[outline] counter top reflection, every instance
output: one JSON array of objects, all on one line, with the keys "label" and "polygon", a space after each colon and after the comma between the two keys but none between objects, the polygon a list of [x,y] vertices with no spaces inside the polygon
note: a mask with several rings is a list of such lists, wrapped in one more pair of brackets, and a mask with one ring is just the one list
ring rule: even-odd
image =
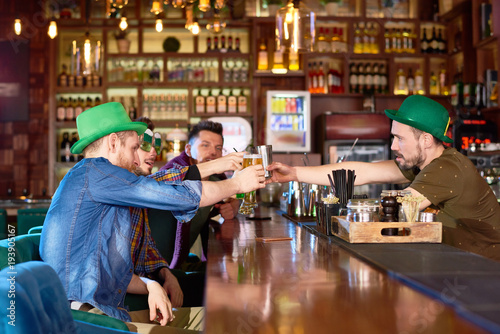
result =
[{"label": "counter top reflection", "polygon": [[[457,315],[453,309],[405,285],[360,259],[353,254],[327,239],[311,233],[306,229],[278,215],[274,209],[260,208],[258,215],[271,217],[271,220],[249,220],[242,216],[216,227],[214,233],[210,236],[207,271],[206,306],[206,333],[356,333],[487,333],[481,329]],[[292,241],[257,242],[256,237],[291,237]]]}]

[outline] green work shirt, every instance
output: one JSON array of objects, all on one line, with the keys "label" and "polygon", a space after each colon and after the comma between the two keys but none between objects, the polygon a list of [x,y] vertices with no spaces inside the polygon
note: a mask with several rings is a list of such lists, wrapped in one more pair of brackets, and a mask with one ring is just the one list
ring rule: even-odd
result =
[{"label": "green work shirt", "polygon": [[432,204],[432,208],[439,210],[437,220],[443,223],[443,242],[462,249],[500,260],[500,207],[496,197],[486,181],[481,177],[473,163],[465,156],[453,148],[446,148],[440,157],[433,160],[422,170],[417,175],[411,170],[401,170],[404,176],[411,181],[410,187],[425,196]]}]

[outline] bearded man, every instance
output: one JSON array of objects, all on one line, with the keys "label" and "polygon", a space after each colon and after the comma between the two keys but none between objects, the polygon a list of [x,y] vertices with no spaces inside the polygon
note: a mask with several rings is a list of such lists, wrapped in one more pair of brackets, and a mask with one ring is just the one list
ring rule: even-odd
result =
[{"label": "bearded man", "polygon": [[391,132],[394,137],[391,148],[396,158],[392,160],[369,163],[359,162],[348,162],[312,167],[292,167],[276,162],[267,168],[273,171],[273,177],[269,182],[282,182],[295,181],[328,185],[328,174],[335,169],[345,169],[354,170],[356,175],[355,185],[375,183],[404,184],[410,182],[407,189],[415,196],[421,196],[425,198],[420,205],[420,210],[431,209],[437,213],[437,220],[443,223],[443,242],[462,249],[500,261],[500,208],[496,196],[470,160],[453,148],[445,147],[443,142],[450,143],[454,142],[447,135],[450,118],[447,110],[440,104],[424,96],[414,95],[405,99],[398,110],[385,110],[386,115],[393,120]]}]

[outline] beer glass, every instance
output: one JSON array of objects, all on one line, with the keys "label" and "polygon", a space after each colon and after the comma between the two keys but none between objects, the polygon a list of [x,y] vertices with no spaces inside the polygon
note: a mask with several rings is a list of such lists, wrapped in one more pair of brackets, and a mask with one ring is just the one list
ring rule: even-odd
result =
[{"label": "beer glass", "polygon": [[[254,213],[254,209],[258,206],[256,196],[256,192],[255,190],[244,194],[244,198],[239,210],[239,213],[246,215]],[[254,165],[258,165],[258,164],[262,165],[262,154],[256,154],[246,153],[243,158],[243,168]]]}]

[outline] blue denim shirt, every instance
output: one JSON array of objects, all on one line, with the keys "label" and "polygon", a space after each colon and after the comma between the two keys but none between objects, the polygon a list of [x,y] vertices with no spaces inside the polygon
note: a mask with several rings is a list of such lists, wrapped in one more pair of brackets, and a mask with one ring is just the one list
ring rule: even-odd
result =
[{"label": "blue denim shirt", "polygon": [[53,267],[59,276],[66,291],[68,299],[90,304],[107,314],[125,321],[130,321],[130,317],[124,307],[124,297],[133,273],[133,265],[131,259],[131,221],[129,207],[144,207],[168,210],[172,210],[177,219],[189,221],[197,211],[201,195],[201,181],[182,181],[159,182],[151,178],[139,177],[128,171],[112,164],[105,158],[83,159],[71,169],[63,179],[54,195],[44,223],[41,237],[40,252],[42,259]]}]

